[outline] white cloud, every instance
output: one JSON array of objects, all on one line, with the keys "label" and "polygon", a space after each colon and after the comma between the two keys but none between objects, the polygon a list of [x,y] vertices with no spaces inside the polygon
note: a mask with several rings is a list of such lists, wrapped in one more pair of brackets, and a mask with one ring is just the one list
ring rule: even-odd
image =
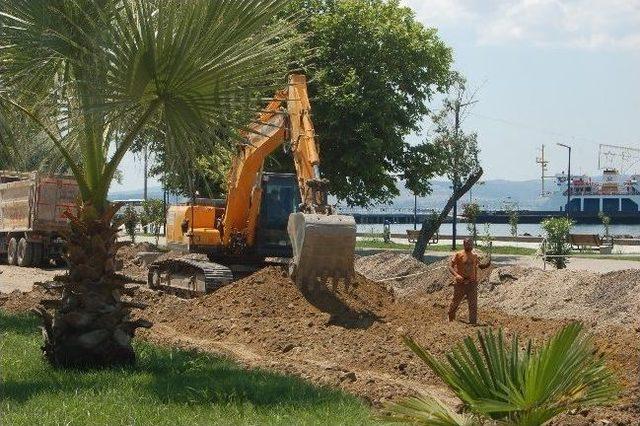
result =
[{"label": "white cloud", "polygon": [[540,46],[565,47],[584,49],[627,49],[640,50],[640,0],[404,0],[405,4],[413,8],[421,21],[428,25],[465,30],[471,30],[479,44],[496,45],[514,43],[526,43]]}]

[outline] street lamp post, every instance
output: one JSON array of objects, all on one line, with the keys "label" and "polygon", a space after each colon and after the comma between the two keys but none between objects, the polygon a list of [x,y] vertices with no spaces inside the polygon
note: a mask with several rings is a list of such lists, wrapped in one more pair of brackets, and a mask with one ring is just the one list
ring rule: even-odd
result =
[{"label": "street lamp post", "polygon": [[567,197],[566,214],[567,218],[570,218],[570,207],[571,185],[571,155],[572,147],[561,143],[557,143],[557,145],[568,149],[568,159],[567,182]]}]

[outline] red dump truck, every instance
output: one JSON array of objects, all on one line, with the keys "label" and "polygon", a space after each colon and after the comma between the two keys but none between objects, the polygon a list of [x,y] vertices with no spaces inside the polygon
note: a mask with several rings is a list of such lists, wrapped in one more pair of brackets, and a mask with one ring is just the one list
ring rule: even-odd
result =
[{"label": "red dump truck", "polygon": [[23,266],[36,266],[54,261],[60,261],[64,247],[63,232],[69,225],[64,215],[65,211],[74,209],[79,192],[77,185],[73,178],[50,176],[36,172],[24,173],[0,171],[0,257],[5,256],[9,264]]}]

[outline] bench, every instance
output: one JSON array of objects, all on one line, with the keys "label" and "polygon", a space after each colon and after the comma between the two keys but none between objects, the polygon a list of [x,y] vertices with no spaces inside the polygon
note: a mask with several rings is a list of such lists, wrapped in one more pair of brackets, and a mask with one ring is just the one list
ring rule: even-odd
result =
[{"label": "bench", "polygon": [[[416,243],[418,239],[420,234],[420,230],[407,230],[406,229],[408,242],[412,243]],[[436,232],[432,237],[430,241],[427,242],[427,245],[432,244],[437,244],[439,241],[439,232]]]},{"label": "bench", "polygon": [[613,247],[613,237],[602,238],[596,234],[569,234],[569,242],[571,245],[572,250],[577,250],[581,252],[588,250],[593,250],[598,251],[603,254],[611,254]]}]

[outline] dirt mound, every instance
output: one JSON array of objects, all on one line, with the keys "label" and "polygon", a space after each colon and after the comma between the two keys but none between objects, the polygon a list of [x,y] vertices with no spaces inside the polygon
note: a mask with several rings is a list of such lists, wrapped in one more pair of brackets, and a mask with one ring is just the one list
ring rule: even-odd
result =
[{"label": "dirt mound", "polygon": [[46,296],[45,290],[35,285],[33,291],[27,292],[22,292],[17,290],[6,294],[0,294],[0,308],[8,312],[15,313],[19,313],[28,312],[39,305],[40,301]]},{"label": "dirt mound", "polygon": [[[405,253],[388,251],[358,258],[355,265],[356,271],[370,279],[382,282],[393,288],[398,297],[412,297],[416,295],[435,293],[448,287],[452,282],[452,277],[448,270],[449,257],[437,259],[431,263],[424,263],[417,260],[410,255]],[[488,279],[491,268],[479,271],[479,279],[482,283]]]},{"label": "dirt mound", "polygon": [[129,243],[125,243],[120,246],[116,254],[116,263],[118,267],[119,273],[127,276],[135,280],[142,280],[146,279],[147,269],[139,255],[139,253],[148,252],[154,252],[158,251],[157,247],[147,242],[133,244]]},{"label": "dirt mound", "polygon": [[[410,356],[387,321],[395,315],[396,303],[393,296],[384,286],[360,276],[356,277],[349,289],[339,286],[335,292],[326,290],[310,293],[301,293],[281,268],[269,267],[201,298],[187,300],[142,290],[136,298],[143,298],[150,306],[144,313],[145,317],[155,322],[156,326],[146,335],[153,340],[214,348],[254,365],[258,363],[301,375],[323,384],[341,386],[376,400],[400,394],[407,394],[407,388],[393,378],[381,379],[367,370],[382,363],[391,371],[397,368],[405,368]],[[219,345],[221,341],[234,341],[232,345]],[[384,382],[384,387],[375,384],[380,380]],[[180,336],[192,336],[186,341]]]},{"label": "dirt mound", "polygon": [[[137,281],[146,281],[148,272],[148,263],[156,259],[161,260],[172,259],[185,256],[185,253],[174,251],[159,251],[155,245],[145,242],[133,244],[126,243],[119,248],[116,254],[116,262],[119,267],[119,273]],[[198,254],[187,254],[186,257],[198,260],[207,260],[206,255]],[[141,255],[144,253],[158,253],[159,257],[146,257]]]},{"label": "dirt mound", "polygon": [[[139,333],[142,338],[158,343],[224,354],[249,367],[262,367],[296,375],[318,384],[339,387],[376,403],[424,390],[454,405],[457,401],[429,369],[402,344],[400,335],[409,334],[439,357],[468,336],[474,336],[478,329],[463,322],[446,322],[446,311],[451,292],[448,273],[444,268],[431,270],[436,264],[403,266],[399,261],[397,266],[388,268],[386,273],[393,277],[398,272],[426,273],[416,277],[415,297],[395,297],[386,287],[389,282],[377,282],[358,275],[349,289],[339,286],[335,292],[327,290],[310,293],[302,293],[280,268],[269,267],[206,296],[187,300],[141,288],[134,298],[149,305],[142,316],[154,322],[154,327]],[[553,296],[579,298],[576,288],[591,286],[588,278],[599,278],[598,286],[589,295],[600,303],[617,303],[616,294],[638,294],[638,279],[632,270],[600,276],[564,271],[547,272],[509,268],[499,268],[491,274],[494,284],[490,284],[489,270],[484,272],[487,283],[480,302],[480,320],[483,326],[502,327],[508,337],[517,332],[525,339],[530,338],[537,342],[557,331],[565,322],[561,309],[557,309],[555,319],[547,319],[538,313],[510,315],[503,311],[518,312],[516,300],[528,298],[544,306],[545,293],[554,294],[549,280],[561,280],[572,288]],[[604,419],[619,424],[636,424],[640,416],[631,403],[637,396],[632,388],[637,382],[640,351],[636,332],[628,327],[612,325],[604,329],[589,327],[595,333],[597,346],[606,354],[625,389],[621,405],[582,411],[579,415],[563,417],[558,424],[588,424]],[[24,310],[35,305],[43,294],[9,294],[3,309]],[[395,259],[389,255],[367,260],[384,264]],[[426,289],[432,281],[442,289],[431,294]],[[467,317],[463,304],[459,317]],[[365,258],[359,260],[359,271],[363,268]],[[370,263],[371,271],[375,270],[375,263]]]},{"label": "dirt mound", "polygon": [[636,327],[640,311],[640,270],[617,271],[601,275],[596,273],[562,270],[544,271],[537,269],[526,269],[513,267],[495,269],[485,290],[480,296],[482,304],[493,306],[512,314],[557,319],[572,318],[592,323],[599,328],[614,325],[631,328]]}]

